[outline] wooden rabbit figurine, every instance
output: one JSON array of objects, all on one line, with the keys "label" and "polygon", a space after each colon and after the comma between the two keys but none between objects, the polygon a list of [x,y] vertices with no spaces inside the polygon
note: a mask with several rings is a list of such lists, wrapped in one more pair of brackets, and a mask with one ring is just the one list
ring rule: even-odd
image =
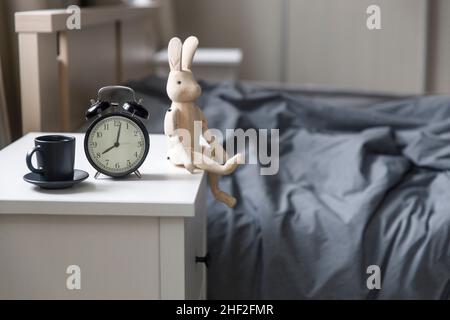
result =
[{"label": "wooden rabbit figurine", "polygon": [[[215,142],[214,137],[209,134],[206,118],[201,110],[195,103],[196,99],[201,95],[201,89],[195,79],[191,70],[193,58],[198,46],[198,38],[191,36],[185,40],[184,44],[176,37],[171,39],[168,46],[168,52],[170,71],[167,83],[167,93],[172,102],[170,109],[166,113],[164,124],[165,135],[168,139],[168,159],[177,166],[183,166],[192,174],[195,168],[207,171],[212,192],[215,198],[233,208],[236,204],[236,198],[220,190],[218,184],[218,176],[223,175],[230,175],[243,161],[243,156],[239,153],[230,159],[221,145]],[[206,146],[201,147],[201,137],[207,142]],[[200,125],[200,130],[194,130],[196,125]]]}]

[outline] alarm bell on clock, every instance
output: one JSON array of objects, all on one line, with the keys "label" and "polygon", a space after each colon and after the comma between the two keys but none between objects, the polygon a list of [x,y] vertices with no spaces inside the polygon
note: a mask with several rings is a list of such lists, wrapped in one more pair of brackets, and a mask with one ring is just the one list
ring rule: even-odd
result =
[{"label": "alarm bell on clock", "polygon": [[135,93],[130,87],[116,86],[109,86],[99,89],[97,101],[91,99],[91,105],[85,115],[87,120],[97,117],[89,126],[85,136],[84,147],[87,158],[90,163],[97,171],[95,177],[96,179],[102,174],[115,178],[125,177],[133,172],[140,179],[141,175],[139,169],[144,162],[148,154],[150,145],[148,132],[141,119],[148,119],[149,115],[148,111],[141,105],[141,101],[137,102],[135,97]]}]

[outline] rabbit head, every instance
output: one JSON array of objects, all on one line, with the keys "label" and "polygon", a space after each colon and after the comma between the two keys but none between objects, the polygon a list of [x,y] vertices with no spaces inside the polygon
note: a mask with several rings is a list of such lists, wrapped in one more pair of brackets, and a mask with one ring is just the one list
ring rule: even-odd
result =
[{"label": "rabbit head", "polygon": [[191,36],[185,40],[184,45],[179,38],[175,37],[170,40],[168,47],[168,54],[170,69],[166,90],[170,99],[175,102],[194,102],[201,94],[201,89],[194,77],[191,69],[193,58],[198,46],[198,38]]}]

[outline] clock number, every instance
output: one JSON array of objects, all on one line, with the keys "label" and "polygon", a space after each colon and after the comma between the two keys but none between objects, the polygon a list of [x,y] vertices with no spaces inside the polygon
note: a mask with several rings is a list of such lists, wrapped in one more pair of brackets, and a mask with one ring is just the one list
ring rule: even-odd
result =
[{"label": "clock number", "polygon": [[135,155],[136,159],[138,156],[138,152],[136,150]]},{"label": "clock number", "polygon": [[96,148],[97,146],[97,142],[91,142],[90,145],[91,147]]},{"label": "clock number", "polygon": [[139,141],[138,143],[138,147],[142,147],[144,144],[144,142],[143,141]]},{"label": "clock number", "polygon": [[104,126],[104,130],[107,131],[109,130],[109,123],[105,123]]},{"label": "clock number", "polygon": [[96,134],[97,134],[97,138],[101,138],[102,136],[102,132],[98,132],[98,130]]},{"label": "clock number", "polygon": [[137,137],[138,136],[138,132],[136,129],[134,132],[134,136]]},{"label": "clock number", "polygon": [[105,159],[106,165],[107,167],[109,164],[110,159],[109,161],[109,159]]},{"label": "clock number", "polygon": [[115,168],[118,169],[120,168],[120,163],[116,162],[118,163],[115,163]]},{"label": "clock number", "polygon": [[131,166],[131,161],[129,160],[127,160],[127,166]]},{"label": "clock number", "polygon": [[114,126],[116,127],[120,126],[120,121],[118,120],[114,120]]},{"label": "clock number", "polygon": [[96,152],[96,157],[99,159],[101,156],[102,155],[98,152],[97,154]]},{"label": "clock number", "polygon": [[127,131],[129,128],[129,123],[127,121],[126,126]]}]

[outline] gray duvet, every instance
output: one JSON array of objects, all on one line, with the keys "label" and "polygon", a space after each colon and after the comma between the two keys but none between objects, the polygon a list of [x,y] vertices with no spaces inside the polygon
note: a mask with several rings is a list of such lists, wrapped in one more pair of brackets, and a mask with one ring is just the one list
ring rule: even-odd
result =
[{"label": "gray duvet", "polygon": [[[210,193],[208,201],[208,244],[211,260],[208,276],[208,296],[216,299],[450,299],[450,142],[450,98],[438,96],[388,99],[379,97],[368,99],[323,95],[299,94],[287,91],[261,89],[255,86],[232,83],[218,85],[203,85],[204,93],[199,102],[209,120],[209,126],[224,130],[230,128],[280,128],[280,170],[276,176],[260,176],[258,165],[244,165],[232,175],[221,180],[222,188],[233,193],[240,201],[233,211],[214,201]],[[147,102],[152,118],[148,125],[152,132],[162,132],[162,120],[169,103],[165,94],[164,81],[150,78],[140,82],[129,83]],[[381,289],[368,289],[367,280],[371,275],[366,268],[379,265],[381,273]]]}]

